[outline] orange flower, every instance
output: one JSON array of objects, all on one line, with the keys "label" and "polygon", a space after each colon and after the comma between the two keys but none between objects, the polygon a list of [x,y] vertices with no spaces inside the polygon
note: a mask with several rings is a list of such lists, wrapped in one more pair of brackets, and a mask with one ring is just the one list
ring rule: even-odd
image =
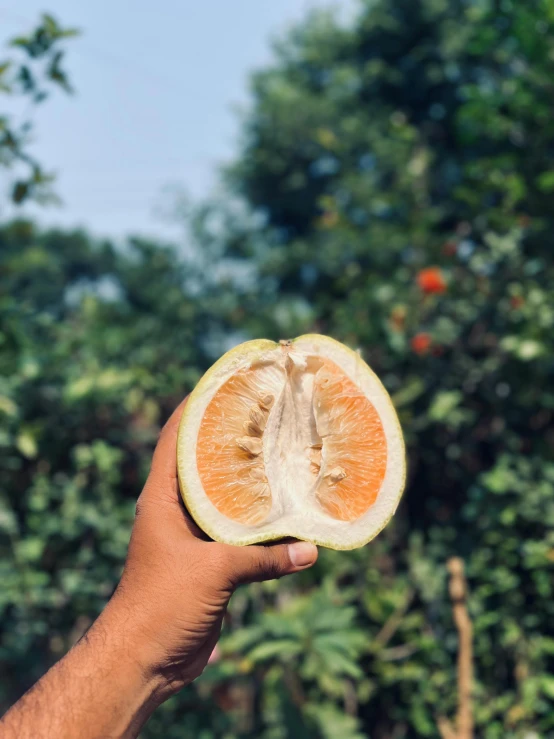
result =
[{"label": "orange flower", "polygon": [[411,340],[411,348],[413,352],[419,355],[423,355],[427,353],[431,347],[432,341],[430,335],[427,333],[417,333]]},{"label": "orange flower", "polygon": [[438,267],[428,267],[419,271],[417,275],[417,284],[424,293],[429,294],[441,294],[445,292],[447,288],[446,282],[442,270]]}]

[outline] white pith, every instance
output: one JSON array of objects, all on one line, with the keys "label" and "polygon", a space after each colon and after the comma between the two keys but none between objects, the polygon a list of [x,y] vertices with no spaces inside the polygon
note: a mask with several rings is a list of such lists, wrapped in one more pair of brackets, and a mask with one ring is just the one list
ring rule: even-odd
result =
[{"label": "white pith", "polygon": [[[364,544],[380,531],[396,510],[405,481],[405,456],[403,440],[397,417],[388,395],[378,379],[358,355],[327,336],[307,335],[295,340],[287,350],[273,342],[263,341],[247,342],[226,355],[206,374],[188,400],[181,425],[178,443],[178,472],[186,505],[198,523],[212,538],[234,544],[246,544],[284,537],[306,539],[332,548],[347,549]],[[269,415],[263,437],[263,460],[272,498],[272,510],[262,523],[253,525],[238,523],[219,512],[204,491],[196,463],[196,439],[206,408],[220,387],[236,372],[253,367],[268,367],[276,377],[275,403]],[[320,438],[312,409],[313,369],[317,369],[318,358],[331,360],[346,374],[372,403],[381,418],[387,442],[387,465],[385,477],[375,502],[367,512],[355,521],[341,521],[330,516],[321,507],[315,497],[316,482],[306,456],[306,449]],[[324,460],[319,479],[326,469]]]},{"label": "white pith", "polygon": [[[321,510],[315,499],[315,479],[310,470],[310,462],[306,450],[320,441],[315,422],[312,406],[314,371],[307,371],[307,358],[296,352],[288,353],[275,349],[275,366],[281,370],[275,389],[275,403],[269,415],[263,438],[264,445],[263,460],[268,483],[272,496],[272,508],[263,525],[269,524],[284,516],[291,516],[296,512],[309,510],[317,514]],[[291,360],[291,369],[286,368],[286,356]]]}]

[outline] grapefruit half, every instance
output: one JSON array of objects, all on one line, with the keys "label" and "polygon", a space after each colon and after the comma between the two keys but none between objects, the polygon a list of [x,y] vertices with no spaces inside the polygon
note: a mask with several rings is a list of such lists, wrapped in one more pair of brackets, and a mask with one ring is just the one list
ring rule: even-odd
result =
[{"label": "grapefruit half", "polygon": [[199,527],[216,540],[241,546],[290,536],[333,549],[353,549],[364,545],[379,533],[395,512],[405,484],[406,464],[402,431],[390,397],[375,374],[357,353],[329,337],[311,334],[289,341],[254,340],[241,344],[221,357],[197,384],[185,407],[178,435],[178,475],[184,503]]}]

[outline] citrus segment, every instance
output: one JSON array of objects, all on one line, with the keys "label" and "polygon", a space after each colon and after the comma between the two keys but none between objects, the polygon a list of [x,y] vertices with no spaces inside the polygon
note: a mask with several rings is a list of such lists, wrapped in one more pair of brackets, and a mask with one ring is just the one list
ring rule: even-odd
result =
[{"label": "citrus segment", "polygon": [[266,478],[262,452],[263,448],[262,435],[281,380],[280,373],[271,367],[259,367],[241,371],[227,380],[214,396],[207,408],[199,430],[196,455],[199,474],[206,494],[219,511],[233,520],[250,524],[258,524],[266,518],[271,508],[272,497]]},{"label": "citrus segment", "polygon": [[334,518],[351,522],[363,515],[375,501],[384,479],[387,465],[387,443],[382,423],[374,406],[347,376],[332,362],[326,361],[315,377],[314,404],[318,430],[322,438],[322,460],[326,463],[317,487],[316,496],[325,511]]}]

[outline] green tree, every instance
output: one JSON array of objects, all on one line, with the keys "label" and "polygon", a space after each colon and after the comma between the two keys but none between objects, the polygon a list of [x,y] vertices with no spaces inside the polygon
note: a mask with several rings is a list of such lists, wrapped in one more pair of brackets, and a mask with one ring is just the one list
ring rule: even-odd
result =
[{"label": "green tree", "polygon": [[233,342],[251,336],[283,337],[318,329],[359,348],[383,378],[400,413],[409,445],[410,485],[395,519],[370,547],[350,553],[322,551],[317,568],[295,579],[240,590],[232,600],[218,656],[199,682],[164,706],[145,729],[145,736],[340,739],[438,737],[437,717],[454,714],[457,640],[446,583],[446,560],[456,554],[466,562],[475,635],[476,733],[486,739],[554,736],[554,642],[551,636],[554,607],[554,352],[552,347],[554,256],[550,242],[553,126],[548,109],[554,60],[554,4],[549,0],[516,3],[509,0],[363,0],[356,18],[344,25],[328,13],[312,15],[277,45],[275,63],[252,78],[253,104],[245,122],[242,149],[226,175],[225,196],[190,213],[190,235],[198,250],[192,260],[183,260],[173,248],[136,240],[119,250],[78,233],[42,232],[28,223],[14,223],[0,231],[1,429],[0,506],[0,684],[4,704],[13,700],[70,645],[110,594],[121,566],[136,497],[160,423],[218,353]]},{"label": "green tree", "polygon": [[[446,558],[457,553],[467,561],[471,591],[470,610],[475,620],[476,714],[479,735],[490,737],[548,736],[554,732],[551,623],[553,608],[553,358],[551,336],[554,319],[551,184],[553,127],[547,101],[553,72],[554,6],[550,3],[391,1],[361,3],[355,22],[342,26],[331,13],[315,14],[276,47],[277,63],[253,77],[253,105],[245,124],[241,154],[226,175],[231,192],[244,199],[261,225],[235,223],[218,241],[219,253],[231,262],[256,266],[239,321],[251,333],[276,338],[316,329],[359,347],[387,384],[401,415],[410,448],[410,484],[395,522],[378,541],[361,553],[323,559],[322,575],[350,597],[368,643],[356,656],[366,680],[342,678],[332,689],[304,678],[301,700],[283,671],[281,714],[275,707],[275,684],[268,682],[267,704],[258,701],[267,736],[282,736],[270,724],[286,725],[287,701],[296,703],[308,736],[313,704],[352,718],[351,730],[375,737],[437,736],[437,714],[454,709],[456,637],[444,578]],[[400,625],[383,646],[382,636],[401,613]],[[326,736],[327,713],[316,713],[322,723],[314,734]],[[266,675],[287,664],[286,656],[274,660]],[[213,238],[208,221],[206,242]]]},{"label": "green tree", "polygon": [[[13,54],[6,60],[0,60],[0,94],[20,97],[26,100],[31,109],[45,100],[56,87],[68,93],[72,91],[64,66],[63,42],[79,33],[74,29],[63,29],[51,15],[44,14],[39,25],[28,35],[14,38],[10,43]],[[56,199],[51,187],[53,178],[29,151],[33,126],[29,117],[21,123],[16,122],[15,117],[0,113],[0,169],[7,170],[9,196],[16,204],[30,198],[43,203]]]},{"label": "green tree", "polygon": [[213,327],[222,325],[213,318],[219,299],[207,289],[198,295],[203,280],[190,265],[180,263],[173,249],[133,240],[122,253],[108,243],[94,244],[84,233],[40,232],[28,222],[16,222],[0,230],[1,273],[0,278],[0,581],[0,701],[4,708],[68,648],[102,607],[118,579],[126,550],[138,490],[148,471],[151,453],[164,419],[212,361]]}]

